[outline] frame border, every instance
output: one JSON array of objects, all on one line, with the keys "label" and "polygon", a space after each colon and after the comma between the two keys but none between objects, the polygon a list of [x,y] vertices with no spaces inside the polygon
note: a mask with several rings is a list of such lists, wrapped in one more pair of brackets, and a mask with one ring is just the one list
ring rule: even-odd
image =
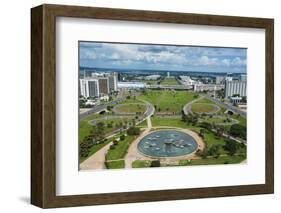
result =
[{"label": "frame border", "polygon": [[[93,205],[159,201],[230,196],[261,194],[265,194],[274,193],[274,19],[227,16],[181,13],[135,10],[104,8],[58,5],[44,4],[31,9],[31,204],[43,208],[63,207]],[[56,78],[56,17],[90,18],[101,19],[133,21],[168,23],[234,27],[260,28],[265,29],[266,49],[266,74],[266,119],[265,117],[266,129],[265,139],[266,145],[265,153],[266,159],[266,171],[265,184],[247,185],[213,187],[186,189],[179,189],[114,193],[92,194],[61,196],[56,196]]]}]

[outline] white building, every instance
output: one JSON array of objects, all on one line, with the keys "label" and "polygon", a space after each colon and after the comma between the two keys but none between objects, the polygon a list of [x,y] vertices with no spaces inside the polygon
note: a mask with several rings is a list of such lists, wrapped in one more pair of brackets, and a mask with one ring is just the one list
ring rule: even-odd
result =
[{"label": "white building", "polygon": [[146,84],[141,82],[118,82],[118,88],[122,88],[126,89],[131,88],[145,88],[146,86]]},{"label": "white building", "polygon": [[247,75],[245,74],[241,74],[240,77],[241,81],[247,81]]},{"label": "white building", "polygon": [[116,91],[117,91],[117,82],[118,76],[116,72],[114,72],[112,73],[108,76],[108,78],[109,92]]},{"label": "white building", "polygon": [[233,96],[234,95],[239,95],[241,97],[247,97],[247,81],[226,81],[225,88],[225,98],[228,98]]},{"label": "white building", "polygon": [[167,76],[169,79],[170,76],[170,72],[167,72]]},{"label": "white building", "polygon": [[200,83],[198,84],[194,84],[194,91],[198,92],[209,91],[217,91],[223,89],[224,86],[223,85],[209,84],[204,84]]},{"label": "white building", "polygon": [[181,79],[183,84],[186,85],[193,85],[199,83],[196,81],[191,79],[190,76],[180,76],[180,80]]},{"label": "white building", "polygon": [[230,76],[226,76],[228,77],[225,77],[225,81],[232,81],[233,79],[234,78]]},{"label": "white building", "polygon": [[160,78],[162,76],[158,75],[154,74],[156,75],[150,75],[145,77],[145,80],[156,80]]},{"label": "white building", "polygon": [[97,79],[87,78],[85,79],[80,79],[80,92],[82,96],[87,97],[98,97],[99,95],[99,84]]},{"label": "white building", "polygon": [[223,76],[216,76],[216,84],[223,84],[225,79],[225,77]]}]

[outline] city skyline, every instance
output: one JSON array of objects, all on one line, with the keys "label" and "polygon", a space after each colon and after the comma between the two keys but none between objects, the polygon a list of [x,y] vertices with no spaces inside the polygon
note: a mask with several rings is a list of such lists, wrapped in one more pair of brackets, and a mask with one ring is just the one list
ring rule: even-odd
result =
[{"label": "city skyline", "polygon": [[247,69],[247,49],[243,48],[208,47],[185,46],[167,45],[142,44],[112,43],[90,42],[79,42],[80,60],[80,67],[89,67],[115,69],[153,70],[180,71],[209,72],[215,72],[222,73],[226,72],[237,73],[246,73]]}]

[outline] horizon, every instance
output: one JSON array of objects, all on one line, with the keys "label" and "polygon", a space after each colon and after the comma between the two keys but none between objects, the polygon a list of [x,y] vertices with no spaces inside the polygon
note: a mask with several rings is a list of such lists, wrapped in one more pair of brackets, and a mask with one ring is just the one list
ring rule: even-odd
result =
[{"label": "horizon", "polygon": [[247,73],[247,48],[217,47],[187,46],[170,45],[148,44],[108,43],[110,42],[89,42],[79,41],[79,67],[101,69],[119,69],[128,70],[148,71],[185,72],[204,72],[227,73]]}]

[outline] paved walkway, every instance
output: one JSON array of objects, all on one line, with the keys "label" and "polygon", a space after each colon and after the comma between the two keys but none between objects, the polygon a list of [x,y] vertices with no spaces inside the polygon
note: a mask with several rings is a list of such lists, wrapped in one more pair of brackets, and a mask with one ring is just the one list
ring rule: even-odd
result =
[{"label": "paved walkway", "polygon": [[139,142],[143,137],[149,133],[152,127],[151,119],[149,115],[146,120],[147,122],[147,127],[136,140],[132,142],[128,150],[128,152],[126,156],[125,157],[125,168],[132,168],[132,162],[138,159],[146,160],[150,160],[150,158],[144,156],[138,153],[137,148],[137,146]]},{"label": "paved walkway", "polygon": [[80,165],[80,170],[92,170],[101,169],[105,169],[105,163],[104,165],[105,160],[105,156],[109,148],[112,143],[109,143],[87,159],[83,162]]},{"label": "paved walkway", "polygon": [[183,108],[183,111],[186,116],[189,112],[192,104],[204,98],[205,97],[201,96],[200,97],[192,101],[187,103]]}]

